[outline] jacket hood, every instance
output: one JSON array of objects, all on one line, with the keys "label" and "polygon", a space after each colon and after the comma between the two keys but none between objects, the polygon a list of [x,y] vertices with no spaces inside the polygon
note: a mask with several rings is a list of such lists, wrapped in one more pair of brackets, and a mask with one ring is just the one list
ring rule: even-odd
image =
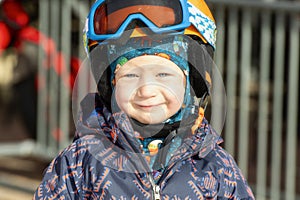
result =
[{"label": "jacket hood", "polygon": [[[150,169],[146,166],[144,156],[141,151],[140,144],[138,140],[141,136],[139,132],[133,128],[130,118],[125,113],[121,111],[112,114],[101,102],[100,97],[96,94],[88,94],[81,103],[81,109],[76,127],[76,132],[74,140],[81,138],[92,137],[97,139],[98,144],[91,149],[90,150],[93,156],[95,156],[102,164],[114,169],[133,172],[137,170],[142,171],[149,171]],[[182,141],[180,146],[174,153],[167,165],[173,165],[179,160],[185,159],[192,156],[199,156],[199,158],[203,158],[216,147],[216,145],[222,142],[221,137],[214,131],[205,118],[203,120],[197,131],[193,134],[191,134],[191,127],[197,117],[195,115],[181,122],[177,129],[177,133],[175,137],[180,138]],[[109,159],[105,156],[108,156],[104,153],[109,151],[110,155]],[[117,162],[117,160],[126,160],[126,162]],[[170,148],[167,144],[164,148]],[[137,164],[141,162],[145,165]]]}]

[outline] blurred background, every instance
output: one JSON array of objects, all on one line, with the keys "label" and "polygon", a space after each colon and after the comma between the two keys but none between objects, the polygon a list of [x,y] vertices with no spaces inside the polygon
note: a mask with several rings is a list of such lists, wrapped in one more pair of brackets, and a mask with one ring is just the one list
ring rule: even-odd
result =
[{"label": "blurred background", "polygon": [[[300,1],[258,0],[207,0],[213,11],[218,28],[215,61],[224,82],[227,98],[227,112],[225,124],[223,124],[223,117],[216,112],[213,119],[216,127],[222,130],[222,136],[225,140],[223,147],[234,156],[258,199],[284,199],[289,200],[300,199],[300,122],[299,117],[300,17]],[[54,156],[71,142],[75,130],[72,112],[72,89],[80,66],[86,57],[82,43],[82,32],[87,14],[92,1],[80,0],[0,0],[0,200],[31,199],[35,190],[42,178],[43,171]],[[89,87],[87,80],[79,80],[80,87]]]}]

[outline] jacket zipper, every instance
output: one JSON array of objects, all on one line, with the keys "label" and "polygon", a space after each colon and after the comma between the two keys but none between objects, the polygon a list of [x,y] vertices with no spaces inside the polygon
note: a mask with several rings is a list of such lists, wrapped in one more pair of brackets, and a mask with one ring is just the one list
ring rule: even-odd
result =
[{"label": "jacket zipper", "polygon": [[[150,172],[149,174],[149,179],[151,183],[153,190],[153,192],[154,200],[161,200],[160,190],[160,186],[155,183],[153,176]],[[166,154],[167,152],[162,151],[158,156],[158,163],[163,166],[165,165]],[[163,145],[164,147],[166,143],[167,145],[176,135],[177,131],[173,131],[169,133],[169,134],[165,140]]]},{"label": "jacket zipper", "polygon": [[154,200],[161,200],[160,191],[160,186],[155,183],[152,175],[150,173],[149,175],[149,179],[153,189],[153,192]]}]

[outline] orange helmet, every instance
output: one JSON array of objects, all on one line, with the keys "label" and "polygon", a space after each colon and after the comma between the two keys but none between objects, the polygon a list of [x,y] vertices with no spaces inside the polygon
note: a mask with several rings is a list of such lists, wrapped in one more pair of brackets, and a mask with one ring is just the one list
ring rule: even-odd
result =
[{"label": "orange helmet", "polygon": [[216,35],[216,28],[215,21],[211,12],[204,0],[183,0],[167,1],[157,0],[147,1],[129,0],[124,3],[124,1],[118,0],[107,2],[104,0],[97,0],[91,9],[86,21],[86,25],[84,39],[85,45],[89,51],[89,46],[92,46],[104,40],[113,38],[114,39],[119,38],[125,30],[131,29],[132,33],[129,37],[137,37],[146,36],[147,34],[141,30],[139,24],[135,24],[134,26],[130,26],[132,22],[141,21],[143,22],[142,27],[147,27],[156,33],[177,32],[193,36],[210,45],[215,49]]}]

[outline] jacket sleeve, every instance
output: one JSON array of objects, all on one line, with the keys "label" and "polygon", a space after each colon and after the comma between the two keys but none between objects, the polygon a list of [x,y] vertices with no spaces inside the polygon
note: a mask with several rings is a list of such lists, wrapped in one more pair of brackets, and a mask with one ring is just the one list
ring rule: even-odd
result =
[{"label": "jacket sleeve", "polygon": [[218,171],[220,180],[219,182],[219,186],[218,199],[234,199],[251,200],[255,199],[251,189],[248,184],[242,173],[232,156],[220,147],[219,156],[222,163],[223,167]]},{"label": "jacket sleeve", "polygon": [[38,187],[34,195],[33,199],[37,200],[38,199],[79,199],[79,193],[78,195],[80,181],[79,181],[82,175],[81,170],[82,172],[82,160],[75,157],[77,151],[75,145],[71,145],[63,151],[52,161],[48,167],[44,172],[44,176],[42,181]]}]

